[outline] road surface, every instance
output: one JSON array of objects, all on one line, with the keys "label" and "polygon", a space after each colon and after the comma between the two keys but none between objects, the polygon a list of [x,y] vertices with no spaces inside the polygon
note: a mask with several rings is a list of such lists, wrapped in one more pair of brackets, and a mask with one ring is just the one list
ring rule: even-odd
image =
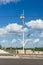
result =
[{"label": "road surface", "polygon": [[0,58],[0,65],[43,65],[43,59],[6,59],[2,58],[1,60]]}]

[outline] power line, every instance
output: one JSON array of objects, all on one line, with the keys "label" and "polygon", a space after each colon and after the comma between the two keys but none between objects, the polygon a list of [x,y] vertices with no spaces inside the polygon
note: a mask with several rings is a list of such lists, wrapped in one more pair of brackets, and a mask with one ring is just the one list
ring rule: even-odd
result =
[{"label": "power line", "polygon": [[[1,19],[1,17],[4,18],[15,18],[13,17],[17,18],[21,16],[16,15],[18,16],[0,16]],[[43,16],[24,16],[27,18],[38,17],[43,17]]]}]

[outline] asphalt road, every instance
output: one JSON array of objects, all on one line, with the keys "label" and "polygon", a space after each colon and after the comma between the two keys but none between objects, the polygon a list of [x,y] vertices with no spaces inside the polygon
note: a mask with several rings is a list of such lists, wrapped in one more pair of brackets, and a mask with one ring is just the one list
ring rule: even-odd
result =
[{"label": "asphalt road", "polygon": [[43,65],[43,59],[0,59],[0,65]]}]

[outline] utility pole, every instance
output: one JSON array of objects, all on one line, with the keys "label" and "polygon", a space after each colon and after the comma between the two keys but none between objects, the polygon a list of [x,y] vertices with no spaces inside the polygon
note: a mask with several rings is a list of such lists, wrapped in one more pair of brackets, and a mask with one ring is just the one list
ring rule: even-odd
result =
[{"label": "utility pole", "polygon": [[23,37],[22,35],[23,39],[22,43],[23,47],[23,55],[24,53],[24,44],[25,46],[24,37],[24,17],[25,19],[24,15],[24,11],[23,9],[23,13],[20,17],[22,20],[22,25],[23,33],[22,31],[23,35]]}]

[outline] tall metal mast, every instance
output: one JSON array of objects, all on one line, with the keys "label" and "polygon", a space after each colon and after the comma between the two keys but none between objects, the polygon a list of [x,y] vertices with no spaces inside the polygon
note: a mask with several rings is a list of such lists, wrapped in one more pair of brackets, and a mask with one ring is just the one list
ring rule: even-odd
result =
[{"label": "tall metal mast", "polygon": [[25,46],[24,37],[24,17],[25,19],[24,15],[24,11],[23,9],[23,13],[20,17],[22,20],[22,24],[23,28],[22,26],[23,32],[23,43],[22,41],[23,49],[23,54],[24,52],[24,44]]}]

